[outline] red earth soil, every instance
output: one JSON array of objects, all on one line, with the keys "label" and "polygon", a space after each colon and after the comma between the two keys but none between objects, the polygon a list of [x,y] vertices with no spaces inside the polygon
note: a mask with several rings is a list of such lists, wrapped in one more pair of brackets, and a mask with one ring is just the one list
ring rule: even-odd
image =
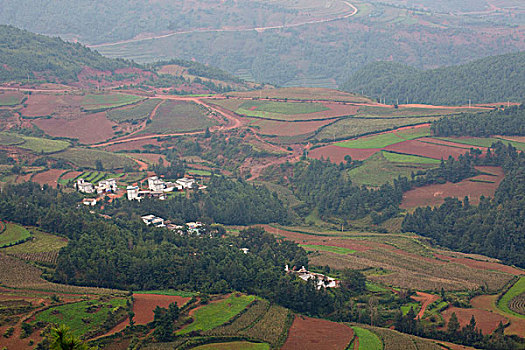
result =
[{"label": "red earth soil", "polygon": [[473,315],[475,318],[477,327],[485,334],[491,334],[498,326],[501,321],[504,324],[508,323],[508,319],[496,313],[484,310],[472,308],[469,309],[453,307],[447,308],[442,314],[447,323],[454,311],[462,328],[469,323]]},{"label": "red earth soil", "polygon": [[514,141],[518,142],[525,143],[525,136],[495,136],[505,140]]},{"label": "red earth soil", "polygon": [[504,177],[502,169],[497,167],[482,167],[475,168],[498,176],[479,175],[470,179],[476,180],[493,181],[493,183],[481,182],[474,182],[469,179],[464,180],[458,183],[450,183],[430,185],[413,189],[404,193],[401,208],[407,209],[416,207],[427,206],[436,206],[442,204],[446,197],[456,197],[462,200],[467,195],[472,204],[478,204],[481,196],[493,196],[496,190]]},{"label": "red earth soil", "polygon": [[381,149],[354,149],[331,145],[326,146],[314,149],[309,152],[309,157],[317,159],[321,159],[322,156],[325,160],[326,159],[330,158],[331,161],[337,163],[343,162],[346,155],[350,155],[352,159],[359,160],[364,160],[368,158],[372,155]]},{"label": "red earth soil", "polygon": [[[464,154],[468,151],[465,149],[453,147],[449,147],[441,145],[430,144],[416,140],[409,140],[405,141],[385,147],[384,149],[387,150],[399,153],[415,155],[431,158],[438,159],[446,159],[451,156],[457,159],[460,155]],[[479,148],[478,146],[473,148]]]},{"label": "red earth soil", "polygon": [[139,150],[144,149],[145,144],[146,145],[161,146],[162,144],[155,139],[151,139],[144,139],[133,141],[123,143],[119,143],[111,145],[107,147],[106,148],[107,151],[114,152],[124,150]]},{"label": "red earth soil", "polygon": [[499,271],[515,275],[520,275],[525,274],[525,271],[520,270],[516,268],[509,266],[493,262],[481,261],[465,258],[457,258],[435,253],[434,252],[434,256],[440,259],[447,260],[451,262],[461,264],[470,267],[483,270],[492,270]]},{"label": "red earth soil", "polygon": [[162,159],[164,165],[170,164],[169,163],[166,158],[165,155],[150,153],[140,153],[136,154],[134,153],[129,155],[131,156],[131,157],[151,163],[155,164],[159,163],[160,159]]},{"label": "red earth soil", "polygon": [[153,311],[157,305],[166,309],[170,303],[176,302],[179,307],[181,307],[192,298],[189,297],[171,296],[151,294],[135,294],[133,295],[134,299],[133,310],[135,313],[135,319],[136,324],[146,324],[154,320],[154,315]]},{"label": "red earth soil", "polygon": [[40,173],[35,174],[32,178],[32,181],[38,183],[42,185],[46,184],[54,188],[58,187],[57,186],[57,182],[59,178],[66,170],[58,169],[50,169],[50,170]]},{"label": "red earth soil", "polygon": [[52,115],[56,115],[68,119],[77,117],[81,112],[80,106],[84,96],[61,95],[41,94],[31,94],[25,104],[28,106],[21,110],[22,115],[28,117],[35,117]]},{"label": "red earth soil", "polygon": [[353,331],[351,328],[339,323],[297,315],[289,331],[288,337],[284,345],[281,350],[295,350],[299,349],[304,350],[333,350],[338,349],[345,350],[353,337]]},{"label": "red earth soil", "polygon": [[[417,140],[419,141],[432,144],[436,144],[453,147],[460,148],[469,149],[473,147],[474,146],[469,145],[452,142],[450,141],[442,140],[435,138],[422,138]],[[486,150],[486,148],[482,147],[475,147],[481,149]]]},{"label": "red earth soil", "polygon": [[73,179],[82,174],[82,172],[78,171],[70,171],[62,176],[63,181],[64,180],[68,180]]},{"label": "red earth soil", "polygon": [[[472,298],[470,304],[475,308],[494,312],[499,313],[503,312],[496,307],[496,302],[498,295],[482,295]],[[525,319],[515,316],[511,315],[507,315],[511,322],[509,326],[505,328],[505,334],[513,335],[518,335],[522,337],[525,332]]]},{"label": "red earth soil", "polygon": [[427,293],[421,292],[417,291],[419,292],[416,292],[417,296],[412,296],[411,298],[421,303],[421,308],[417,315],[416,314],[416,318],[422,319],[425,311],[430,304],[439,299],[439,296]]},{"label": "red earth soil", "polygon": [[45,133],[54,137],[62,137],[75,138],[84,144],[91,144],[101,142],[113,137],[115,133],[112,127],[118,125],[108,120],[105,113],[101,111],[101,113],[89,114],[74,120],[66,120],[57,118],[45,119],[40,119],[33,121],[34,124],[45,132]]},{"label": "red earth soil", "polygon": [[326,125],[330,124],[334,119],[329,119],[317,121],[299,122],[288,122],[264,120],[253,118],[244,118],[252,121],[250,124],[257,127],[257,132],[264,135],[291,136],[301,135],[313,132]]}]

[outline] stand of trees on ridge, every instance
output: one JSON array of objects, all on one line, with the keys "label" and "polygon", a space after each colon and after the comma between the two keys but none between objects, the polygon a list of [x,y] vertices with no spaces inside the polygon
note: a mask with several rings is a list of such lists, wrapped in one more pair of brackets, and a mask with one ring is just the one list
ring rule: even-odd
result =
[{"label": "stand of trees on ridge", "polygon": [[431,70],[421,71],[414,68],[397,63],[381,62],[372,63],[358,71],[341,87],[345,90],[360,93],[377,98],[385,98],[387,103],[406,103],[408,98],[409,103],[417,103],[455,105],[466,105],[470,99],[472,103],[515,101],[520,102],[524,99],[525,83],[525,52],[515,53],[485,58],[461,65],[445,67]]}]

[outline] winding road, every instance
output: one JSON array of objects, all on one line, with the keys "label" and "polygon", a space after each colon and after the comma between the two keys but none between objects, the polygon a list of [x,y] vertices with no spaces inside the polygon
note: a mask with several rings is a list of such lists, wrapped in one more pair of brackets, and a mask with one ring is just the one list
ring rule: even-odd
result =
[{"label": "winding road", "polygon": [[326,23],[348,18],[354,16],[358,13],[358,9],[352,4],[346,1],[341,1],[351,9],[351,12],[332,18],[307,21],[296,23],[273,26],[255,27],[251,27],[245,28],[241,27],[233,28],[228,28],[206,29],[205,28],[183,31],[170,32],[165,34],[140,37],[109,43],[105,43],[92,45],[86,45],[87,47],[92,48],[109,47],[132,43],[166,38],[175,36],[195,33],[238,32],[246,32],[253,31],[262,32],[269,30],[281,29],[298,27],[302,26],[322,23]]}]

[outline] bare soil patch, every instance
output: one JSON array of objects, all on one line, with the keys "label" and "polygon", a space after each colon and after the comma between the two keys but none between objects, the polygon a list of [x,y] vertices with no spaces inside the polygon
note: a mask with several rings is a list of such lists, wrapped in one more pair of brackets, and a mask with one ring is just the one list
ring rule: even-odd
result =
[{"label": "bare soil patch", "polygon": [[28,117],[34,117],[49,116],[53,115],[61,117],[65,119],[76,119],[79,115],[83,114],[81,110],[81,103],[83,99],[83,96],[66,95],[58,95],[42,94],[32,93],[25,104],[28,106],[21,110],[22,115]]},{"label": "bare soil patch", "polygon": [[78,171],[70,171],[62,176],[61,179],[65,180],[69,180],[73,179],[82,174],[82,172]]},{"label": "bare soil patch", "polygon": [[325,147],[316,148],[309,152],[309,156],[312,158],[319,159],[323,158],[326,159],[330,158],[331,162],[339,163],[344,161],[344,157],[347,155],[351,156],[352,159],[359,160],[364,160],[368,158],[380,150],[380,149],[371,148],[369,149],[357,149],[347,148],[333,145],[323,146]]},{"label": "bare soil patch", "polygon": [[[505,313],[496,307],[496,302],[498,295],[481,295],[471,299],[471,305],[475,308],[490,311],[501,315]],[[510,320],[511,324],[505,328],[505,334],[523,336],[525,333],[525,319],[516,317],[516,316],[505,314],[508,319]]]},{"label": "bare soil patch", "polygon": [[470,322],[472,316],[474,316],[476,321],[477,327],[485,334],[491,334],[498,326],[501,321],[505,324],[510,321],[503,316],[493,312],[473,308],[469,309],[460,308],[454,307],[450,307],[441,313],[443,316],[447,323],[447,325],[452,313],[456,312],[455,313],[462,328]]},{"label": "bare soil patch", "polygon": [[173,296],[150,294],[134,294],[134,301],[133,310],[135,313],[135,319],[136,324],[146,324],[153,321],[154,317],[153,311],[157,305],[166,309],[170,303],[176,302],[179,307],[183,306],[183,305],[192,298],[187,297]]},{"label": "bare soil patch", "polygon": [[114,128],[117,124],[107,119],[106,115],[103,111],[102,113],[88,114],[80,118],[73,120],[66,120],[57,118],[45,119],[40,119],[33,121],[34,124],[45,132],[45,133],[54,137],[64,137],[78,139],[80,143],[89,144],[102,142],[114,136],[115,134]]},{"label": "bare soil patch", "polygon": [[58,187],[57,186],[57,182],[59,178],[66,170],[60,169],[50,169],[50,170],[40,173],[34,174],[36,175],[32,177],[32,181],[38,183],[42,185],[46,184],[54,188]]},{"label": "bare soil patch", "polygon": [[416,296],[412,296],[411,298],[421,303],[421,308],[416,317],[422,319],[425,311],[430,304],[439,299],[439,296],[427,293],[421,292],[418,291]]},{"label": "bare soil patch", "polygon": [[333,120],[328,119],[324,120],[303,122],[289,122],[266,120],[254,118],[248,118],[253,121],[249,124],[257,128],[259,134],[267,135],[284,136],[293,136],[306,134],[311,133],[326,125],[330,124]]},{"label": "bare soil patch", "polygon": [[298,349],[305,350],[325,350],[346,349],[353,336],[353,330],[349,327],[339,323],[297,315],[289,331],[288,338],[281,350],[294,350]]},{"label": "bare soil patch", "polygon": [[[475,167],[477,169],[497,176],[481,175],[455,183],[436,184],[413,189],[404,193],[401,208],[407,209],[416,207],[427,206],[437,206],[443,203],[445,198],[450,197],[455,197],[462,199],[467,195],[471,203],[478,204],[481,196],[493,196],[496,190],[504,177],[502,169],[497,167]],[[485,182],[483,181],[493,181],[493,183]]]},{"label": "bare soil patch", "polygon": [[[463,148],[450,147],[442,145],[431,144],[424,142],[416,140],[408,140],[385,147],[384,149],[387,150],[399,153],[415,155],[420,156],[437,159],[446,159],[451,156],[457,159],[460,155],[464,154],[468,151]],[[475,148],[480,148],[478,147],[472,147]]]},{"label": "bare soil patch", "polygon": [[125,150],[144,150],[146,145],[149,145],[161,147],[162,144],[154,138],[149,139],[145,138],[145,139],[136,140],[127,142],[117,143],[111,145],[106,147],[105,149],[110,152],[115,152]]},{"label": "bare soil patch", "polygon": [[482,261],[475,260],[467,258],[459,258],[447,256],[440,254],[435,253],[434,256],[441,259],[448,260],[448,261],[464,265],[470,267],[482,270],[491,270],[503,272],[515,275],[520,275],[525,274],[525,272],[516,268],[498,263],[494,262]]}]

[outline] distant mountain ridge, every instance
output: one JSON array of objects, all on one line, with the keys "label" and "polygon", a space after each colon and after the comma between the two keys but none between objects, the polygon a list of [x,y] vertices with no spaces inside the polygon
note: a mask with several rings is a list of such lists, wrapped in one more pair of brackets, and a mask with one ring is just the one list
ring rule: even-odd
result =
[{"label": "distant mountain ridge", "polygon": [[460,65],[422,71],[402,64],[389,62],[377,62],[368,65],[353,75],[342,87],[345,91],[363,93],[369,96],[380,99],[385,98],[387,103],[407,103],[418,103],[452,105],[472,103],[481,103],[510,101],[521,102],[525,96],[525,52],[521,52],[484,58]]}]

